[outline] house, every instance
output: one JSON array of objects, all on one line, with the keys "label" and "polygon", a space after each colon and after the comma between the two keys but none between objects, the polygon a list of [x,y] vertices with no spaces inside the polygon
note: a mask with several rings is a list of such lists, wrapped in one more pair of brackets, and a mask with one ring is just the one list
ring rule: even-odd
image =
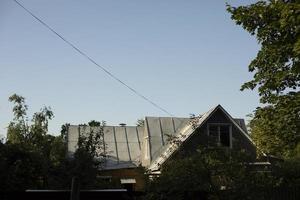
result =
[{"label": "house", "polygon": [[[184,144],[184,148],[192,150],[197,148],[200,144],[207,146],[223,146],[227,148],[243,149],[252,155],[254,161],[256,157],[256,147],[249,136],[243,119],[232,118],[228,112],[220,105],[218,105],[198,117],[190,118],[164,117],[145,117],[144,126],[105,126],[103,130],[104,134],[104,141],[106,145],[105,151],[107,155],[104,165],[105,178],[118,178],[123,185],[127,188],[138,190],[142,189],[144,180],[139,172],[138,167],[142,166],[148,169],[154,174],[159,174],[160,167]],[[72,154],[76,149],[78,138],[80,134],[88,134],[92,131],[97,131],[98,127],[79,126],[69,125],[67,137],[68,143],[68,152]],[[179,142],[178,144],[168,141],[168,137],[174,137]]]}]

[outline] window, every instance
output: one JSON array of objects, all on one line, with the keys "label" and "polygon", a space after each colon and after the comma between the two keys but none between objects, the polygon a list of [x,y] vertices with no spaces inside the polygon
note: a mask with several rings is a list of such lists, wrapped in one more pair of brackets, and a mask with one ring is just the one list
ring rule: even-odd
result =
[{"label": "window", "polygon": [[207,129],[208,127],[208,134],[213,141],[215,143],[220,146],[232,147],[232,128],[231,124],[208,124]]},{"label": "window", "polygon": [[112,176],[97,176],[98,179],[100,179],[105,182],[108,183],[112,181]]},{"label": "window", "polygon": [[133,178],[126,178],[124,179],[120,179],[121,183],[121,184],[123,187],[125,189],[130,192],[135,190],[135,188],[136,180]]}]

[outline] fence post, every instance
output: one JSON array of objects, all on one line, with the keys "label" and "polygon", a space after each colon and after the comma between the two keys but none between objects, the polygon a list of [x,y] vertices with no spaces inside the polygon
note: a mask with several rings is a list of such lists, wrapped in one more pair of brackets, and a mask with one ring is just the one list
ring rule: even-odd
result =
[{"label": "fence post", "polygon": [[72,181],[71,190],[70,200],[80,200],[80,186],[78,177],[72,177]]}]

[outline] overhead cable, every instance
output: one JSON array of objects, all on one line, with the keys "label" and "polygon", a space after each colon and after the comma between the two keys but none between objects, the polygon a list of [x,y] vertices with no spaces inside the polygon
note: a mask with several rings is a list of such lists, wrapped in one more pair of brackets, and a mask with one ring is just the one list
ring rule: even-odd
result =
[{"label": "overhead cable", "polygon": [[26,11],[29,14],[44,26],[71,47],[80,54],[87,59],[96,66],[103,71],[112,78],[124,86],[136,95],[143,99],[155,107],[168,115],[173,117],[173,114],[172,114],[162,107],[153,101],[149,98],[144,95],[140,92],[135,89],[131,86],[126,83],[111,72],[106,68],[97,63],[94,59],[89,56],[84,52],[81,50],[71,42],[64,37],[45,22],[24,6],[18,1],[17,0],[13,0],[13,1]]}]

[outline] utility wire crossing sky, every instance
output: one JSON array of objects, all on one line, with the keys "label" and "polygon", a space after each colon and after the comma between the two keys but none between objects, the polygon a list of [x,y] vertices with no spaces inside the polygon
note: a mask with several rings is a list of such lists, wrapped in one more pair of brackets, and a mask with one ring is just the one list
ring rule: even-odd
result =
[{"label": "utility wire crossing sky", "polygon": [[143,94],[127,84],[119,78],[113,74],[108,70],[100,65],[93,59],[85,53],[82,51],[71,42],[64,37],[52,28],[46,23],[25,7],[19,2],[16,0],[12,0],[15,2],[21,7],[28,13],[37,20],[48,29],[56,35],[61,39],[67,44],[77,51],[80,54],[86,58],[95,65],[101,69],[108,75],[123,85],[131,91],[136,95],[140,97],[151,104],[158,109],[162,111],[168,115],[173,116],[175,116],[169,112],[147,97],[146,98]]},{"label": "utility wire crossing sky", "polygon": [[[120,1],[90,0],[84,1],[62,0],[2,0],[0,5],[0,134],[5,135],[8,124],[12,119],[12,104],[8,102],[8,97],[15,93],[24,96],[29,107],[28,114],[30,116],[44,105],[51,107],[56,117],[49,123],[49,133],[59,134],[61,125],[65,123],[77,124],[86,123],[91,120],[106,120],[108,125],[123,123],[132,125],[145,116],[168,116],[187,117],[192,113],[197,115],[205,112],[219,103],[234,117],[244,117],[259,106],[257,91],[248,91],[240,92],[240,86],[253,77],[248,71],[248,65],[255,56],[259,48],[256,39],[234,23],[227,12],[225,2],[217,0],[207,1],[156,0],[150,1]],[[234,6],[252,4],[253,0],[229,0],[228,3]],[[83,56],[78,56],[70,47]],[[98,72],[100,68],[106,75]],[[22,9],[26,10],[30,15],[26,14]]]}]

